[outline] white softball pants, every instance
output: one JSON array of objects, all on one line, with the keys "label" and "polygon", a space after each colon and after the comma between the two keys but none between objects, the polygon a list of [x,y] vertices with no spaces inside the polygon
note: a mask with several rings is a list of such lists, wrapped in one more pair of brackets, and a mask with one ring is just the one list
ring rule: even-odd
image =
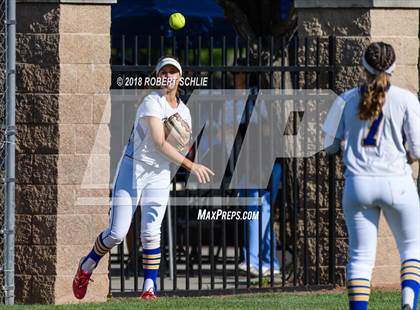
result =
[{"label": "white softball pants", "polygon": [[102,234],[102,239],[105,246],[111,248],[123,241],[129,229],[134,214],[139,203],[141,207],[141,239],[143,247],[147,249],[154,249],[160,247],[161,225],[166,209],[169,196],[170,177],[170,173],[169,169],[156,168],[132,159],[124,155],[119,164],[117,175],[114,181],[111,213],[109,226]]},{"label": "white softball pants", "polygon": [[381,209],[398,245],[401,261],[409,259],[420,259],[420,205],[417,190],[411,176],[381,177],[368,177],[355,176],[346,178],[343,196],[343,206],[345,219],[349,237],[349,261],[347,267],[347,279],[361,278],[370,280],[375,261],[379,218]]}]

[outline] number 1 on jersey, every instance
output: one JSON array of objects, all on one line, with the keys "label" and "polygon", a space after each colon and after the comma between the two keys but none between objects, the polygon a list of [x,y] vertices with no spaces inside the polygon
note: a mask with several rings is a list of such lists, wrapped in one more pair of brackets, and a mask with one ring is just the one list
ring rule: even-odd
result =
[{"label": "number 1 on jersey", "polygon": [[368,134],[367,134],[366,138],[363,139],[363,141],[362,145],[365,146],[377,146],[378,138],[378,136],[377,136],[379,128],[383,118],[383,112],[381,111],[377,118],[373,121],[370,127]]}]

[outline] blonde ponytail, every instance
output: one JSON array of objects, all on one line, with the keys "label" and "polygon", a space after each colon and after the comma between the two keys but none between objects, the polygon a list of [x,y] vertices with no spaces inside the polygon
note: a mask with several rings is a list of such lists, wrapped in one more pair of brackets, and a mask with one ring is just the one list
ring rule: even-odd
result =
[{"label": "blonde ponytail", "polygon": [[362,99],[360,104],[359,115],[360,120],[371,120],[376,119],[381,111],[383,106],[385,102],[385,97],[387,88],[390,82],[389,79],[389,75],[384,72],[380,72],[377,76],[373,78],[371,82],[366,83],[364,88],[365,90],[362,95]]},{"label": "blonde ponytail", "polygon": [[382,110],[385,102],[386,92],[390,85],[390,78],[395,67],[396,55],[393,47],[387,43],[381,42],[373,42],[365,50],[362,60],[362,64],[364,67],[367,74],[367,79],[362,88],[362,92],[359,107],[359,118],[362,120],[373,120],[377,118]]}]

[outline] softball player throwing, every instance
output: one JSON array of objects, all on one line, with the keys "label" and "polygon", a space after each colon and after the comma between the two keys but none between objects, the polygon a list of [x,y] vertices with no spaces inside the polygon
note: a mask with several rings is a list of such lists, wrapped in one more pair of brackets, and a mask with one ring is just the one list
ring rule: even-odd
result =
[{"label": "softball player throwing", "polygon": [[158,77],[165,78],[170,81],[162,89],[153,92],[144,98],[137,111],[134,127],[119,164],[114,182],[111,213],[109,227],[98,236],[91,251],[81,259],[78,269],[73,281],[73,291],[76,298],[81,299],[85,296],[92,273],[102,257],[106,254],[116,245],[122,242],[128,231],[134,213],[139,202],[141,206],[141,238],[143,249],[143,259],[144,279],[142,299],[156,299],[156,280],[160,262],[160,237],[161,225],[169,197],[170,175],[169,165],[171,161],[183,166],[192,172],[198,179],[199,183],[208,182],[213,172],[205,166],[192,162],[186,158],[165,140],[164,119],[177,113],[191,126],[191,117],[189,109],[177,96],[179,80],[182,75],[182,69],[176,58],[166,57],[160,60],[155,69]]},{"label": "softball player throwing", "polygon": [[349,261],[347,267],[347,283],[350,309],[359,310],[368,308],[371,275],[375,260],[379,217],[382,210],[397,243],[400,255],[401,265],[402,310],[416,310],[420,283],[420,213],[419,196],[412,178],[410,162],[420,158],[420,107],[418,99],[408,91],[391,85],[390,79],[395,68],[396,57],[393,47],[383,42],[369,44],[365,52],[362,61],[366,76],[366,82],[359,88],[355,88],[341,95],[331,109],[324,124],[327,141],[326,145],[329,153],[337,152],[342,141],[344,146],[345,182],[343,197],[343,209],[349,237]]}]

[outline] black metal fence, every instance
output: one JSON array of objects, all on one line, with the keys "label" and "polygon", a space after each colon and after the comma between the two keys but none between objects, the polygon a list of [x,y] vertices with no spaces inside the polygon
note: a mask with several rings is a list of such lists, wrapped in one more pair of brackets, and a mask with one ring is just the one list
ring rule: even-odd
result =
[{"label": "black metal fence", "polygon": [[[162,228],[162,258],[158,285],[162,294],[202,295],[257,290],[280,290],[306,288],[334,287],[337,280],[342,281],[345,248],[337,239],[345,239],[340,228],[343,224],[336,210],[337,185],[343,180],[337,179],[336,159],[321,152],[310,158],[296,159],[279,159],[275,162],[281,169],[280,184],[275,188],[274,171],[267,189],[270,198],[269,233],[275,244],[269,247],[269,272],[263,268],[263,255],[262,216],[258,220],[258,261],[257,270],[253,270],[250,261],[250,221],[233,220],[229,221],[196,220],[201,206],[181,205],[169,206]],[[117,77],[123,77],[124,81],[150,75],[158,59],[164,55],[176,55],[183,67],[184,76],[208,76],[210,89],[236,88],[235,72],[245,73],[247,87],[265,88],[334,89],[336,62],[334,37],[316,37],[300,38],[296,36],[291,39],[260,38],[255,42],[238,38],[216,38],[210,37],[178,38],[127,36],[113,36],[112,41],[112,60],[113,88],[137,88],[131,83],[117,86]],[[138,209],[126,242],[112,252],[110,262],[110,291],[113,296],[137,295],[142,285],[141,245],[138,236],[140,222]],[[185,190],[186,172],[181,169],[173,181],[171,197],[208,197],[223,197],[227,198],[241,196],[240,191],[227,189],[224,181],[219,189],[205,190]],[[229,157],[229,162],[235,164],[240,143],[235,145]],[[181,96],[186,103],[193,88],[184,87]],[[221,205],[222,210],[238,210],[238,206],[226,204]],[[291,131],[296,130],[298,114],[293,120]],[[229,173],[228,166],[223,172],[228,181]],[[278,270],[273,259],[276,255],[279,261]],[[208,209],[212,211],[220,208],[209,205]],[[246,131],[246,126],[241,126],[242,134]],[[279,188],[275,200],[273,195]],[[257,211],[262,212],[260,204]],[[222,138],[224,133],[221,127]]]}]

